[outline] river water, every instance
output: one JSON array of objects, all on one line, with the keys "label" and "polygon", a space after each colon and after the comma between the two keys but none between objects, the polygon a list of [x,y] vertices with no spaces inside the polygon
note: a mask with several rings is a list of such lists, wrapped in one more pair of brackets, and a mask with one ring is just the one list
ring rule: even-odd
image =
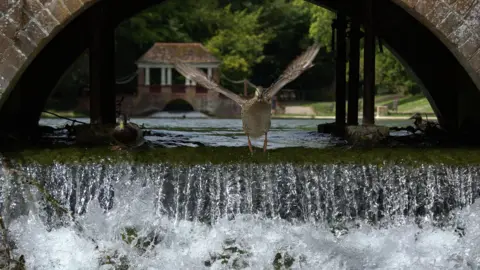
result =
[{"label": "river water", "polygon": [[[455,167],[438,164],[413,168],[394,165],[379,166],[337,165],[250,164],[222,165],[203,164],[186,166],[173,166],[166,164],[141,165],[92,163],[72,165],[55,164],[51,166],[13,165],[26,176],[13,175],[5,169],[0,176],[3,212],[10,238],[15,243],[14,256],[24,254],[28,269],[68,270],[97,269],[333,269],[480,269],[480,204],[474,201],[479,194],[480,166]],[[229,140],[221,141],[218,137],[232,138],[228,134],[241,132],[241,120],[181,119],[134,119],[138,123],[145,123],[160,132],[177,132],[192,142],[200,137],[210,145],[231,145]],[[314,135],[315,126],[320,120],[273,120],[272,145],[278,147],[296,145],[317,147],[320,141],[327,145],[331,138]],[[55,207],[34,187],[24,183],[26,179],[37,179],[74,218],[55,213]],[[238,145],[245,145],[245,138],[235,134],[238,138]],[[57,120],[43,119],[44,123],[62,124]]]},{"label": "river water", "polygon": [[[200,113],[189,113],[185,114],[186,118],[178,118],[178,114],[163,113],[161,118],[135,118],[130,121],[146,127],[144,128],[152,129],[155,136],[147,136],[146,139],[154,144],[157,144],[168,147],[181,146],[189,146],[194,147],[199,145],[212,146],[247,146],[247,139],[242,129],[242,123],[240,119],[220,119],[204,118],[204,115]],[[323,147],[342,142],[328,135],[317,133],[317,125],[335,121],[330,119],[273,119],[271,130],[268,135],[268,148],[272,149],[286,147]],[[388,126],[403,126],[412,125],[412,120],[378,120],[376,124]],[[51,118],[43,118],[39,124],[57,127],[63,126],[70,121]],[[255,140],[252,139],[252,144],[258,147],[263,147],[263,138],[259,138]],[[89,118],[77,118],[75,119],[89,124]],[[397,132],[392,135],[401,135],[405,133]]]}]

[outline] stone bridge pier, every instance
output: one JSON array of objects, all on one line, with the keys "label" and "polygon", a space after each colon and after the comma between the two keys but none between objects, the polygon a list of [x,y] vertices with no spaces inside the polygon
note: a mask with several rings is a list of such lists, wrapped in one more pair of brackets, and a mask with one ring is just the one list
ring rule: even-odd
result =
[{"label": "stone bridge pier", "polygon": [[[94,97],[90,102],[93,116],[100,123],[110,123],[114,121],[115,94],[113,90],[115,82],[114,69],[114,29],[121,21],[153,5],[162,3],[162,0],[5,0],[0,2],[0,123],[4,128],[2,133],[14,131],[18,134],[26,134],[37,125],[42,110],[53,88],[65,71],[83,51],[89,48],[91,63],[91,92]],[[480,132],[480,0],[312,0],[312,2],[342,14],[348,22],[355,21],[364,32],[369,44],[367,50],[371,51],[378,40],[390,49],[407,67],[422,86],[442,126],[453,133],[464,132]],[[373,89],[374,75],[365,80],[365,89]],[[339,55],[338,61],[353,61],[353,66],[358,66],[353,57]],[[374,60],[367,57],[366,66],[371,71]],[[346,81],[342,79],[337,93],[343,91]],[[354,122],[355,115],[350,115],[350,122]],[[366,111],[367,116],[371,117],[372,112]],[[370,99],[372,94],[367,94],[366,99]]]}]

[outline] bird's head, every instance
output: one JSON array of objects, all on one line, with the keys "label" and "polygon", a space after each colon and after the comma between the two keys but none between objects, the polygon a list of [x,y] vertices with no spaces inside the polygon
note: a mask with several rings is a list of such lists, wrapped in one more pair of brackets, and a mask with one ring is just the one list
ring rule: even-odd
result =
[{"label": "bird's head", "polygon": [[117,120],[119,124],[119,127],[120,129],[124,129],[126,121],[126,115],[120,115]]},{"label": "bird's head", "polygon": [[255,90],[255,97],[260,100],[266,100],[267,96],[266,93],[267,92],[266,89],[260,86],[257,86]]}]

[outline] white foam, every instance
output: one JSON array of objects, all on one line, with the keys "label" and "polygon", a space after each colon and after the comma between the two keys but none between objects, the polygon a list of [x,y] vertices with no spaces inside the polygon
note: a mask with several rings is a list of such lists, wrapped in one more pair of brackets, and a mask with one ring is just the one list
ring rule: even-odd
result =
[{"label": "white foam", "polygon": [[[78,219],[84,228],[84,233],[78,233],[72,228],[61,228],[48,232],[39,219],[32,216],[17,219],[10,227],[18,247],[17,255],[24,254],[29,269],[71,270],[84,269],[98,269],[98,260],[107,250],[116,250],[120,253],[128,255],[132,269],[229,269],[228,265],[223,264],[217,260],[209,268],[204,265],[210,254],[222,252],[222,247],[227,239],[235,239],[238,247],[249,252],[251,256],[242,255],[249,265],[250,269],[272,269],[272,263],[277,252],[283,250],[295,258],[293,269],[476,269],[480,262],[479,202],[461,212],[466,223],[466,236],[460,237],[453,230],[436,228],[427,225],[422,230],[412,222],[405,221],[384,229],[374,228],[365,224],[337,238],[328,230],[321,225],[312,223],[292,224],[282,220],[265,219],[255,215],[242,215],[233,220],[222,219],[212,226],[192,221],[176,220],[155,214],[153,201],[154,195],[150,189],[132,186],[130,191],[116,194],[115,199],[115,208],[105,214],[95,199],[89,206],[87,213]],[[140,236],[154,230],[159,231],[163,239],[155,248],[141,255],[120,239],[120,230],[128,225],[138,227]],[[98,246],[98,250],[89,238],[94,238]],[[305,256],[305,261],[301,262],[300,256]]]}]

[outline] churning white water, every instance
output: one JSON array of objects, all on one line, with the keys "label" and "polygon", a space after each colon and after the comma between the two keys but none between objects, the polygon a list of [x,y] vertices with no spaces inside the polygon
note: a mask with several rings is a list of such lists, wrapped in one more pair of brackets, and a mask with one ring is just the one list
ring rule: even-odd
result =
[{"label": "churning white water", "polygon": [[[408,169],[400,167],[382,168],[371,166],[306,166],[280,165],[196,166],[181,168],[165,166],[106,166],[94,164],[87,166],[71,166],[57,165],[46,168],[34,167],[24,168],[31,176],[50,181],[53,195],[76,213],[76,225],[56,224],[45,213],[45,205],[39,200],[22,207],[16,201],[16,214],[11,217],[8,225],[11,237],[16,246],[15,255],[24,254],[28,269],[68,270],[85,269],[287,269],[359,269],[477,269],[480,265],[480,203],[469,205],[478,191],[475,184],[478,178],[477,169],[458,169],[439,166]],[[440,213],[451,218],[446,226],[435,226],[433,220]],[[461,209],[446,212],[442,207],[465,206]],[[379,219],[382,215],[387,222],[371,222]]]}]

